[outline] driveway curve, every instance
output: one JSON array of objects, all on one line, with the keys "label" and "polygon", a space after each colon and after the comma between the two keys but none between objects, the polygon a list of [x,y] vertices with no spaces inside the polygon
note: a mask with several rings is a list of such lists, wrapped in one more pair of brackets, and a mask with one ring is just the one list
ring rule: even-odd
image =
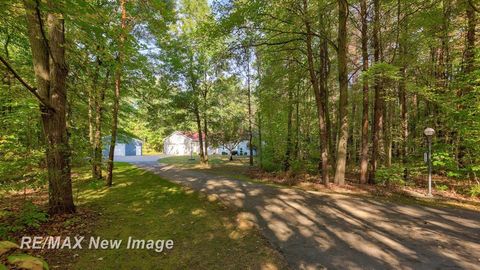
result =
[{"label": "driveway curve", "polygon": [[238,207],[247,214],[242,215],[256,223],[263,234],[276,248],[282,252],[292,269],[480,269],[480,213],[458,209],[437,208],[380,202],[359,197],[317,192],[308,192],[295,189],[275,187],[232,179],[195,170],[186,170],[150,161],[144,162],[133,162],[139,167],[159,175],[166,179],[205,193],[217,196],[226,204]]}]

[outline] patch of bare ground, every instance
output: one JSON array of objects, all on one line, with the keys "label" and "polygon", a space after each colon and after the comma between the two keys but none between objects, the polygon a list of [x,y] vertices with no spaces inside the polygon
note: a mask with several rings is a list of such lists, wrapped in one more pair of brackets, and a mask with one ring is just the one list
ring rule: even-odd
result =
[{"label": "patch of bare ground", "polygon": [[421,177],[416,177],[406,185],[396,185],[392,184],[380,185],[367,185],[359,184],[357,180],[357,176],[353,174],[347,175],[347,180],[345,185],[338,185],[331,183],[327,186],[319,182],[319,176],[304,173],[300,174],[296,174],[279,172],[267,172],[257,169],[252,169],[247,172],[248,177],[252,179],[256,182],[286,186],[297,188],[308,191],[316,191],[321,192],[347,194],[355,196],[361,196],[397,202],[425,204],[435,206],[457,207],[480,211],[480,197],[473,197],[465,194],[468,185],[468,181],[458,181],[439,176],[435,176],[434,186],[444,185],[449,188],[445,190],[438,190],[433,188],[431,197],[426,196],[428,190],[425,179]]},{"label": "patch of bare ground", "polygon": [[[49,217],[46,222],[42,222],[38,228],[31,227],[13,232],[8,235],[8,239],[20,245],[22,237],[37,236],[43,237],[48,236],[59,236],[63,239],[68,236],[72,238],[78,235],[90,235],[99,214],[93,210],[82,206],[81,208],[77,208],[77,212],[73,214],[58,215]],[[0,215],[0,223],[13,225],[14,221],[14,217],[18,217],[26,203],[30,202],[39,207],[42,211],[47,212],[48,193],[45,189],[25,189],[19,192],[10,192],[0,199],[0,210],[8,215]],[[30,255],[42,257],[48,262],[50,269],[62,269],[69,268],[68,265],[75,260],[76,255],[74,250],[66,249],[23,249],[22,252]]]}]

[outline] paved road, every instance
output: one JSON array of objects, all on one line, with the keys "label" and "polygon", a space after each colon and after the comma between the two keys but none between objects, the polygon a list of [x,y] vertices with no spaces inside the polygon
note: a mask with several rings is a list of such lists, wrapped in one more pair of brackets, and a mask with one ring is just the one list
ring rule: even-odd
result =
[{"label": "paved road", "polygon": [[119,162],[127,162],[135,164],[135,163],[144,162],[151,162],[155,163],[161,158],[166,156],[164,155],[144,155],[142,156],[114,156],[114,161]]},{"label": "paved road", "polygon": [[480,269],[480,213],[455,209],[439,209],[421,206],[400,205],[374,201],[363,198],[316,192],[308,192],[286,188],[279,188],[235,180],[198,171],[184,170],[150,161],[135,163],[139,167],[149,170],[169,180],[218,197],[227,204],[236,206],[248,213],[241,215],[255,222],[269,241],[283,253],[292,269],[320,269],[324,267],[331,269]]}]

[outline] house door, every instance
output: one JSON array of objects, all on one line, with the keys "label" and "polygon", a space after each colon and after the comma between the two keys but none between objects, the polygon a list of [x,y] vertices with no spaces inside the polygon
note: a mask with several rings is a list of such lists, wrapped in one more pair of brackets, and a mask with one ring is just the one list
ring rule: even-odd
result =
[{"label": "house door", "polygon": [[135,144],[126,144],[125,147],[125,155],[128,156],[135,156],[136,154],[136,148]]}]

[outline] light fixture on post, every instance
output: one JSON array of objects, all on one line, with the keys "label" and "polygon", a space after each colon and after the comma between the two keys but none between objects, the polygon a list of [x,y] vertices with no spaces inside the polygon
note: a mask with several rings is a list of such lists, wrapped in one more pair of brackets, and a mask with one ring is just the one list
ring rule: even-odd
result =
[{"label": "light fixture on post", "polygon": [[432,171],[431,152],[431,145],[432,137],[434,136],[435,132],[436,131],[432,128],[427,127],[424,131],[424,135],[425,135],[427,139],[428,149],[427,157],[428,171],[428,196],[431,197],[432,195],[432,184],[431,186],[432,178]]}]

